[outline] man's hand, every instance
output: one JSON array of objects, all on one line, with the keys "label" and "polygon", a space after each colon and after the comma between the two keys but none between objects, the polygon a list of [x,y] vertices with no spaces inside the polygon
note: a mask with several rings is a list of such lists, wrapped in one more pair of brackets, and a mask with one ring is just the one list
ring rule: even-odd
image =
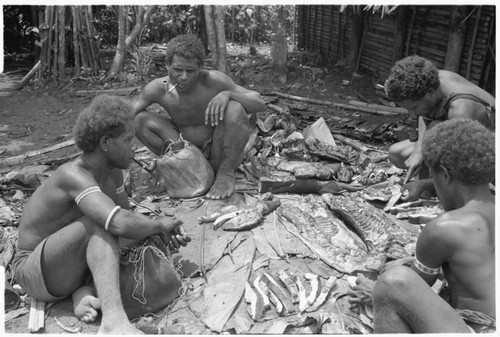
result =
[{"label": "man's hand", "polygon": [[411,182],[410,182],[403,185],[403,187],[407,192],[407,194],[403,196],[402,197],[401,199],[406,202],[418,200],[420,196],[424,189],[423,188],[420,180],[416,180]]},{"label": "man's hand", "polygon": [[219,120],[223,120],[224,116],[225,110],[229,102],[229,92],[225,91],[222,91],[213,98],[208,104],[205,113],[205,124],[209,124],[212,126],[218,126]]},{"label": "man's hand", "polygon": [[181,246],[186,247],[187,243],[191,241],[191,239],[187,234],[185,230],[182,225],[178,225],[173,233],[172,231],[171,233],[169,245],[168,244],[169,248],[172,252],[177,252],[180,247]]},{"label": "man's hand", "polygon": [[176,229],[178,225],[182,225],[183,221],[179,219],[178,220],[175,216],[171,217],[162,216],[157,219],[161,222],[162,226],[161,232],[166,233],[172,232],[172,231],[176,230]]},{"label": "man's hand", "polygon": [[423,163],[423,157],[421,151],[415,145],[413,152],[405,162],[405,163],[408,168],[407,174],[403,182],[403,184],[405,184],[414,176],[418,174],[422,167]]},{"label": "man's hand", "polygon": [[403,258],[391,261],[386,263],[379,272],[379,276],[385,272],[387,270],[395,266],[404,265],[410,268],[415,258],[414,256],[409,256]]}]

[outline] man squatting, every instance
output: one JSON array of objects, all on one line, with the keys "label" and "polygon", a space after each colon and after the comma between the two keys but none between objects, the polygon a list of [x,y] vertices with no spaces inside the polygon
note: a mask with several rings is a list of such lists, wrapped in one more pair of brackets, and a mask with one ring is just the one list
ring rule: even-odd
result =
[{"label": "man squatting", "polygon": [[[154,80],[145,86],[141,92],[133,101],[133,111],[135,115],[136,135],[139,140],[157,155],[162,155],[168,142],[179,140],[180,136],[200,148],[207,158],[216,173],[214,183],[204,197],[211,199],[223,199],[229,197],[234,191],[235,171],[243,160],[243,151],[250,135],[249,120],[247,114],[252,114],[265,109],[265,104],[260,94],[235,84],[232,79],[222,72],[214,70],[206,70],[202,68],[205,55],[203,45],[193,34],[178,35],[167,43],[166,58],[168,76]],[[166,110],[168,118],[144,109],[156,102]]]},{"label": "man squatting", "polygon": [[[458,74],[445,70],[438,70],[434,63],[422,57],[416,55],[407,57],[399,61],[393,66],[385,83],[385,90],[388,97],[398,105],[417,115],[418,119],[418,140],[405,140],[392,145],[389,149],[389,159],[396,167],[408,170],[404,182],[409,194],[402,199],[409,201],[417,199],[423,191],[432,189],[432,181],[428,177],[427,169],[423,169],[422,146],[422,140],[426,130],[443,121],[456,118],[464,118],[476,120],[491,130],[495,131],[495,98],[486,91]],[[411,178],[420,172],[421,179],[408,183]]]}]

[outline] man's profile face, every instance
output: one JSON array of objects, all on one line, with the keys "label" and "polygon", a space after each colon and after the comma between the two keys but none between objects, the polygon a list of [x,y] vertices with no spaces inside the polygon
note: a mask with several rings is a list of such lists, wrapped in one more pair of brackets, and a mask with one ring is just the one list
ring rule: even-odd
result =
[{"label": "man's profile face", "polygon": [[408,110],[408,112],[416,114],[418,116],[423,116],[429,113],[434,107],[436,102],[435,101],[430,93],[427,93],[424,97],[418,100],[408,99],[403,100],[397,102],[397,105]]},{"label": "man's profile face", "polygon": [[135,149],[133,144],[134,136],[134,125],[132,121],[127,124],[125,132],[124,132],[116,137],[110,138],[109,158],[112,162],[113,166],[120,169],[127,169],[130,165],[135,155]]},{"label": "man's profile face", "polygon": [[187,91],[195,86],[198,79],[198,76],[201,69],[198,64],[198,60],[195,58],[186,58],[178,55],[174,55],[173,59],[172,64],[168,66],[168,70],[169,78],[172,84],[176,85],[176,90],[180,92]]}]

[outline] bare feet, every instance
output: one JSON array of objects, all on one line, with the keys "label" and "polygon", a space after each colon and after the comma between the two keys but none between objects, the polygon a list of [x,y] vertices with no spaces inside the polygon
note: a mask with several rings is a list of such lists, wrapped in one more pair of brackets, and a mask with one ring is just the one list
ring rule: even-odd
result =
[{"label": "bare feet", "polygon": [[124,335],[143,335],[144,333],[127,320],[121,322],[119,321],[113,321],[108,324],[102,323],[100,328],[98,334]]},{"label": "bare feet", "polygon": [[100,308],[100,302],[98,298],[94,294],[94,289],[89,286],[83,286],[75,291],[72,296],[73,300],[73,305],[75,316],[80,320],[87,323],[95,321],[98,315],[97,309],[98,311]]},{"label": "bare feet", "polygon": [[218,171],[216,178],[212,186],[205,196],[208,199],[223,199],[227,198],[233,194],[234,190],[234,183],[235,179],[234,175],[234,171],[228,172],[227,173]]}]

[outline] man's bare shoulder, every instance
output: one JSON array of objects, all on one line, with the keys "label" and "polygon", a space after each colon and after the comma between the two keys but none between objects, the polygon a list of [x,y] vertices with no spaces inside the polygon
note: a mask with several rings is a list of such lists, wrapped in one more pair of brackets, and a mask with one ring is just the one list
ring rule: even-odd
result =
[{"label": "man's bare shoulder", "polygon": [[221,90],[228,90],[232,89],[236,87],[236,85],[233,80],[229,76],[222,72],[217,70],[213,70],[201,69],[199,76],[199,80],[204,86],[212,88],[214,87],[221,88]]},{"label": "man's bare shoulder", "polygon": [[443,243],[447,243],[452,245],[470,238],[470,235],[479,231],[488,231],[488,221],[485,215],[478,211],[466,209],[459,209],[456,210],[445,212],[429,222],[422,231],[421,236],[422,239],[434,241],[439,241]]},{"label": "man's bare shoulder", "polygon": [[158,78],[153,80],[146,85],[141,91],[141,96],[146,96],[151,99],[160,99],[165,94],[166,90],[166,85],[163,81],[168,81],[168,77],[161,77],[163,78]]},{"label": "man's bare shoulder", "polygon": [[95,185],[96,181],[92,174],[80,164],[78,160],[61,165],[51,176],[51,177],[56,184],[60,187],[64,189],[69,189],[85,187],[91,185]]}]

